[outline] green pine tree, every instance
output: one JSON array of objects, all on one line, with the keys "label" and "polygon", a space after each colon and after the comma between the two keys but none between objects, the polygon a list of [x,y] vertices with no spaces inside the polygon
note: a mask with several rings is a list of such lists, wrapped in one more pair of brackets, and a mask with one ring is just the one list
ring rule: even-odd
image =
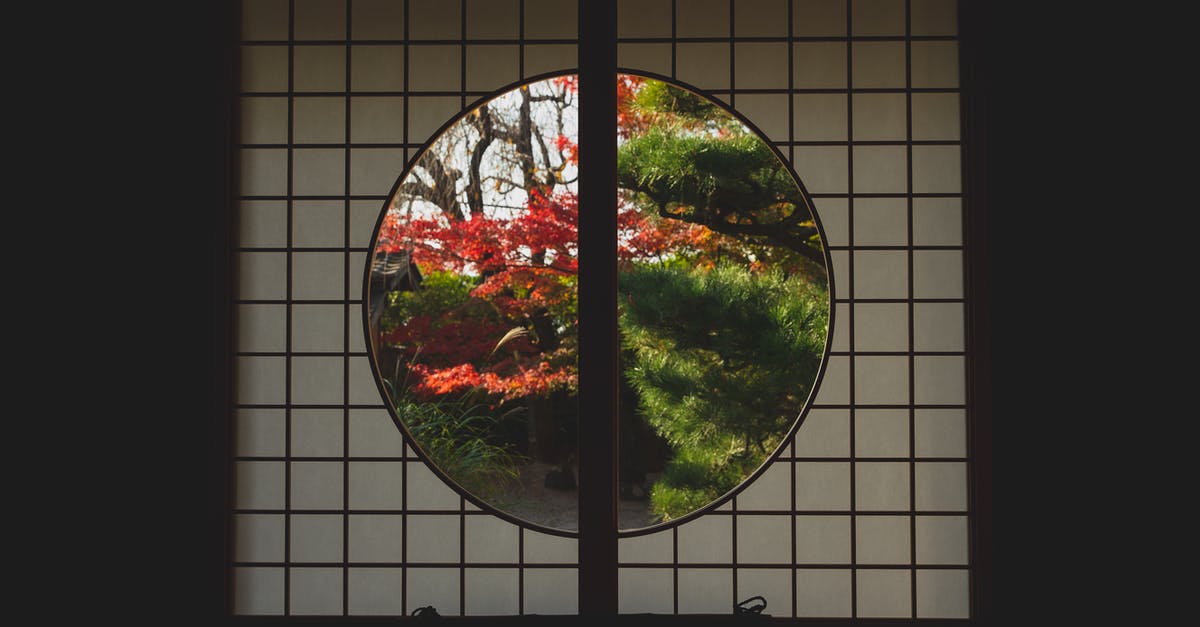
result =
[{"label": "green pine tree", "polygon": [[676,454],[666,467],[662,480],[651,489],[654,510],[669,519],[685,514],[725,493],[753,471],[779,444],[802,408],[823,357],[828,321],[828,296],[823,286],[775,271],[753,272],[737,266],[721,265],[710,271],[647,265],[634,267],[620,275],[620,326],[626,359],[623,371],[640,398],[639,413],[672,447]]},{"label": "green pine tree", "polygon": [[653,122],[624,140],[618,148],[618,186],[644,210],[662,217],[701,225],[742,243],[743,256],[763,261],[778,267],[796,265],[797,257],[811,261],[808,270],[825,267],[822,247],[809,204],[786,169],[768,144],[720,107],[694,93],[656,81],[646,81],[631,106]]}]

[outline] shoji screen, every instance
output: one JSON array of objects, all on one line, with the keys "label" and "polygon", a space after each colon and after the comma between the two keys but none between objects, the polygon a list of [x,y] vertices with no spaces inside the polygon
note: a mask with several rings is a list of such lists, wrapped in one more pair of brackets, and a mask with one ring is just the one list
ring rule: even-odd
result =
[{"label": "shoji screen", "polygon": [[[957,14],[954,0],[620,0],[618,66],[668,76],[732,105],[775,142],[815,200],[834,260],[834,347],[821,388],[791,446],[751,486],[718,510],[681,525],[619,540],[619,612],[730,613],[735,602],[758,594],[768,599],[767,613],[779,617],[968,617],[971,574],[967,371],[964,211],[961,163]],[[519,528],[473,507],[437,479],[406,446],[375,388],[361,331],[361,279],[374,222],[395,179],[435,130],[479,98],[521,78],[576,66],[576,3],[551,0],[243,0],[239,156],[241,170],[235,314],[235,411],[234,612],[243,615],[401,615],[431,604],[443,615],[576,613],[578,541]]]},{"label": "shoji screen", "polygon": [[791,447],[757,481],[720,510],[666,531],[620,539],[620,612],[728,613],[736,602],[755,595],[766,597],[771,616],[967,618],[969,605],[967,409],[965,361],[963,199],[960,173],[959,84],[956,4],[949,0],[627,0],[619,2],[619,66],[665,74],[721,99],[755,123],[778,146],[812,194],[832,249],[835,300],[833,350],[821,388]]},{"label": "shoji screen", "polygon": [[243,1],[240,97],[241,192],[235,328],[236,414],[234,545],[234,612],[242,615],[401,615],[431,604],[443,615],[577,612],[577,541],[524,530],[474,508],[440,481],[407,447],[386,410],[371,373],[362,332],[362,276],[372,229],[394,181],[433,132],[477,99],[523,77],[577,66],[575,4],[546,0],[247,0]]}]

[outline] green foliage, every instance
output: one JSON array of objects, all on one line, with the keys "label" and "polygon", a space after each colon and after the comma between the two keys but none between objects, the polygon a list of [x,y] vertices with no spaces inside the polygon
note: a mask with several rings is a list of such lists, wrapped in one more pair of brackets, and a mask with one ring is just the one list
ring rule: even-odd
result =
[{"label": "green foliage", "polygon": [[821,286],[774,271],[755,273],[740,267],[722,264],[711,271],[695,270],[688,272],[653,266],[636,267],[620,276],[622,344],[629,358],[623,371],[640,398],[639,413],[676,451],[675,459],[667,466],[662,485],[652,490],[654,507],[669,518],[688,512],[679,505],[723,494],[776,447],[789,429],[804,402],[823,356],[828,320],[828,296]]},{"label": "green foliage", "polygon": [[658,120],[680,126],[684,125],[705,128],[727,127],[732,124],[741,125],[732,116],[711,101],[695,93],[675,87],[659,81],[649,80],[644,83],[632,102],[633,108],[641,113],[661,116]]},{"label": "green foliage", "polygon": [[[776,216],[790,213],[803,203],[800,191],[767,144],[757,137],[749,134],[722,138],[708,135],[680,135],[662,127],[653,127],[644,134],[627,140],[618,148],[618,186],[642,193],[671,213],[688,212],[679,217],[705,223],[718,216],[716,211],[767,212]],[[780,203],[787,203],[789,207],[774,207]],[[758,220],[774,216],[762,214]]]},{"label": "green foliage", "polygon": [[490,500],[502,493],[506,485],[517,479],[522,458],[511,450],[510,446],[495,443],[495,438],[501,424],[514,410],[498,417],[488,413],[485,406],[471,402],[468,394],[456,400],[442,399],[420,402],[405,397],[396,403],[397,413],[423,451],[430,456],[439,468],[474,495]]},{"label": "green foliage", "polygon": [[479,279],[470,275],[444,271],[431,271],[423,275],[419,290],[411,291],[393,291],[386,294],[387,302],[381,327],[386,330],[390,330],[416,316],[437,317],[466,303],[472,290],[478,283]]},{"label": "green foliage", "polygon": [[747,469],[737,463],[715,463],[696,454],[695,450],[683,449],[668,463],[661,479],[652,486],[650,492],[651,509],[656,514],[668,520],[704,507],[735,487],[753,467]]}]

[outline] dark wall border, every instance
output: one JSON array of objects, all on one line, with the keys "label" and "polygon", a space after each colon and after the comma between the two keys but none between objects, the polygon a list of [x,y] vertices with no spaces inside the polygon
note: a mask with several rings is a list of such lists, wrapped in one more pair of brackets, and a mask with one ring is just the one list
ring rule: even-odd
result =
[{"label": "dark wall border", "polygon": [[969,245],[965,282],[968,307],[966,326],[968,415],[969,511],[970,614],[974,623],[987,624],[992,618],[992,386],[990,328],[988,220],[989,216],[987,144],[988,72],[986,55],[989,31],[986,19],[986,3],[966,0],[958,3],[960,43],[960,83],[962,87],[962,114],[964,206],[964,241]]}]

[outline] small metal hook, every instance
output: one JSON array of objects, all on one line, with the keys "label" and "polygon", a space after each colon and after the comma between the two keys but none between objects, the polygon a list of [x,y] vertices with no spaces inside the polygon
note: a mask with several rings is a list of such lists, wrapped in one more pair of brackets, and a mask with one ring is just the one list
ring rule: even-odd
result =
[{"label": "small metal hook", "polygon": [[[761,614],[767,605],[766,599],[761,596],[753,596],[735,605],[734,610],[734,614]],[[747,605],[757,600],[761,604]]]}]

